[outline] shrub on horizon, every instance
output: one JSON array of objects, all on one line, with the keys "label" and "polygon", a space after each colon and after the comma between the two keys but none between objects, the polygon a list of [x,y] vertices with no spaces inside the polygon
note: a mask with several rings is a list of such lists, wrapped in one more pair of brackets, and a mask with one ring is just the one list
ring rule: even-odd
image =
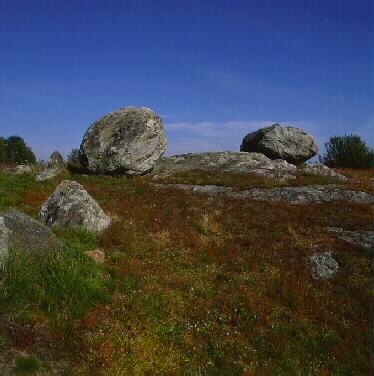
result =
[{"label": "shrub on horizon", "polygon": [[0,136],[0,162],[25,163],[32,163],[32,164],[36,163],[36,158],[30,147],[28,147],[26,143],[22,137],[18,136],[11,136],[6,139]]},{"label": "shrub on horizon", "polygon": [[357,135],[351,134],[352,135],[338,136],[334,136],[325,144],[326,152],[323,156],[319,156],[319,161],[329,167],[338,168],[372,168],[374,165],[374,153],[373,149],[368,147],[364,141]]}]

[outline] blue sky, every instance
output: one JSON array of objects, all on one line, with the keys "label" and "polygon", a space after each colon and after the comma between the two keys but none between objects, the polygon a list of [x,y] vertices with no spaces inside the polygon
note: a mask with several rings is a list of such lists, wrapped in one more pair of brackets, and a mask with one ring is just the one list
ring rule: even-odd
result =
[{"label": "blue sky", "polygon": [[56,149],[65,155],[73,148],[78,148],[84,133],[91,123],[109,111],[128,105],[147,106],[163,117],[169,144],[166,155],[188,152],[230,149],[238,151],[243,137],[250,132],[275,122],[301,127],[314,135],[323,153],[323,145],[331,136],[357,133],[372,147],[374,126],[373,95],[373,0],[125,0],[121,1],[103,0],[1,0],[0,5],[0,136],[20,135],[24,138],[39,159],[46,159]]}]

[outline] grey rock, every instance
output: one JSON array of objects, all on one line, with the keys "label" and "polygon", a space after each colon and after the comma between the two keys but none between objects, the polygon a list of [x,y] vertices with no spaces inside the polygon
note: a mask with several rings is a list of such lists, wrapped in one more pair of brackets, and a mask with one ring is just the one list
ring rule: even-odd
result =
[{"label": "grey rock", "polygon": [[304,166],[303,166],[302,170],[304,173],[322,176],[326,176],[335,178],[344,181],[349,179],[347,177],[343,175],[338,173],[332,169],[320,163],[311,163]]},{"label": "grey rock", "polygon": [[295,178],[296,166],[290,164],[283,160],[271,160],[264,155],[259,153],[248,153],[228,151],[219,151],[217,152],[190,153],[161,158],[156,164],[152,172],[157,177],[166,176],[176,172],[192,170],[194,169],[206,171],[215,171],[241,173],[251,173],[259,175],[281,179]]},{"label": "grey rock", "polygon": [[313,136],[300,128],[288,126],[282,126],[277,123],[269,127],[262,128],[245,136],[240,147],[240,151],[245,152],[255,152],[262,153],[271,159],[283,159],[292,164],[299,164],[304,162],[316,155],[318,151],[318,147]]},{"label": "grey rock", "polygon": [[81,159],[82,164],[92,172],[101,173],[119,173],[129,175],[141,175],[151,171],[155,163],[166,150],[167,143],[163,123],[160,117],[149,108],[141,107],[127,106],[114,111],[107,114],[92,124],[85,133],[80,147]]},{"label": "grey rock", "polygon": [[52,168],[57,168],[55,167],[62,168],[64,167],[64,160],[62,156],[58,151],[54,151],[51,155],[49,160],[47,163],[47,167]]},{"label": "grey rock", "polygon": [[15,175],[28,174],[32,173],[33,171],[32,167],[29,165],[19,164],[13,167],[7,167],[3,169],[4,172]]},{"label": "grey rock", "polygon": [[63,180],[57,187],[51,196],[42,205],[39,213],[39,217],[42,222],[48,225],[58,225],[64,227],[82,227],[92,231],[100,232],[107,228],[110,224],[111,220],[104,212],[99,205],[77,181]]},{"label": "grey rock", "polygon": [[341,189],[332,184],[326,185],[313,185],[293,187],[256,188],[235,193],[237,197],[249,197],[253,199],[276,201],[286,201],[290,203],[300,204],[313,203],[321,203],[336,200],[342,200],[357,203],[370,203],[374,201],[371,195],[365,192]]},{"label": "grey rock", "polygon": [[0,213],[0,254],[7,254],[8,249],[15,249],[27,252],[31,254],[38,255],[61,249],[65,246],[50,229],[31,217],[21,212],[12,209]]},{"label": "grey rock", "polygon": [[42,172],[35,176],[35,180],[38,182],[40,182],[51,179],[55,177],[62,172],[61,171],[61,170],[57,168],[45,168]]},{"label": "grey rock", "polygon": [[339,265],[332,255],[332,251],[326,251],[328,252],[316,253],[309,257],[309,262],[311,269],[311,274],[313,279],[320,280],[324,280],[333,278],[339,270]]},{"label": "grey rock", "polygon": [[248,198],[256,200],[281,201],[285,201],[294,204],[321,203],[327,202],[333,200],[343,200],[358,203],[369,203],[373,202],[372,196],[367,193],[353,190],[346,190],[338,188],[334,185],[315,185],[291,187],[257,188],[246,189],[237,191],[229,187],[224,187],[212,185],[166,184],[153,184],[157,188],[162,188],[173,187],[184,190],[190,190],[198,193],[221,194],[237,198]]},{"label": "grey rock", "polygon": [[345,230],[340,227],[327,227],[328,231],[335,233],[338,238],[350,243],[359,245],[365,248],[371,249],[374,245],[373,240],[374,231],[370,230],[363,230],[355,231]]},{"label": "grey rock", "polygon": [[35,178],[36,181],[39,182],[54,178],[56,176],[61,173],[64,167],[64,160],[60,153],[56,151],[51,154],[50,158],[41,173],[38,174]]}]

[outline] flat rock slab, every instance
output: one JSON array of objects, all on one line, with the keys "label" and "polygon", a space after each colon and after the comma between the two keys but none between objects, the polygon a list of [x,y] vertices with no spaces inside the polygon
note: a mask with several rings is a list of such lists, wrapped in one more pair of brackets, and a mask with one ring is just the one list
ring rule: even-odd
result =
[{"label": "flat rock slab", "polygon": [[16,210],[9,210],[0,213],[1,222],[3,231],[0,231],[0,236],[4,235],[3,240],[0,241],[3,247],[3,254],[7,252],[10,249],[16,249],[25,251],[31,254],[43,254],[51,251],[61,249],[65,244],[47,227],[31,217],[23,213]]},{"label": "flat rock slab", "polygon": [[365,192],[350,190],[346,190],[338,188],[334,185],[316,185],[292,187],[258,188],[236,191],[230,187],[226,187],[211,185],[168,184],[153,184],[157,188],[162,188],[173,187],[184,190],[190,190],[198,193],[219,194],[237,198],[248,198],[257,200],[284,201],[295,204],[316,203],[321,203],[336,200],[343,200],[358,203],[370,203],[374,201],[372,196]]},{"label": "flat rock slab", "polygon": [[365,230],[356,231],[346,230],[340,227],[328,227],[328,231],[330,232],[334,232],[338,238],[350,243],[354,244],[358,244],[365,248],[369,248],[367,249],[373,248],[373,238],[374,232],[370,230],[365,231]]},{"label": "flat rock slab", "polygon": [[290,164],[283,160],[272,160],[260,153],[252,153],[228,151],[219,151],[217,152],[190,153],[161,158],[157,162],[152,172],[156,176],[162,177],[177,172],[192,170],[215,171],[222,172],[249,173],[281,179],[285,179],[294,178],[297,169],[295,165]]}]

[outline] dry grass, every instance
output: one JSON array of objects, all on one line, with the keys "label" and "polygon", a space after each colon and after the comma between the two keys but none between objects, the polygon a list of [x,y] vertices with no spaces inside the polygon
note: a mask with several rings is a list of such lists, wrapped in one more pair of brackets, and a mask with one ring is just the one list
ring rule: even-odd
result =
[{"label": "dry grass", "polygon": [[[64,354],[72,361],[73,375],[346,375],[369,375],[371,364],[371,282],[373,267],[370,251],[337,239],[325,227],[338,226],[354,230],[371,230],[372,217],[371,206],[336,202],[319,205],[290,205],[278,202],[266,202],[201,195],[174,189],[157,190],[151,186],[149,177],[127,178],[74,176],[116,221],[98,238],[98,247],[106,253],[105,269],[110,277],[108,285],[112,298],[110,303],[92,308],[91,313],[77,322],[72,341],[65,341]],[[330,281],[316,281],[311,278],[307,260],[314,251],[333,250],[341,268],[336,278]],[[236,175],[210,174],[206,179],[194,172],[190,177],[172,177],[167,181],[212,184],[223,183],[241,188],[275,183]],[[36,193],[34,187],[22,193],[22,204],[35,213],[48,192]],[[359,181],[356,186],[369,188],[370,171],[352,172]]]}]

